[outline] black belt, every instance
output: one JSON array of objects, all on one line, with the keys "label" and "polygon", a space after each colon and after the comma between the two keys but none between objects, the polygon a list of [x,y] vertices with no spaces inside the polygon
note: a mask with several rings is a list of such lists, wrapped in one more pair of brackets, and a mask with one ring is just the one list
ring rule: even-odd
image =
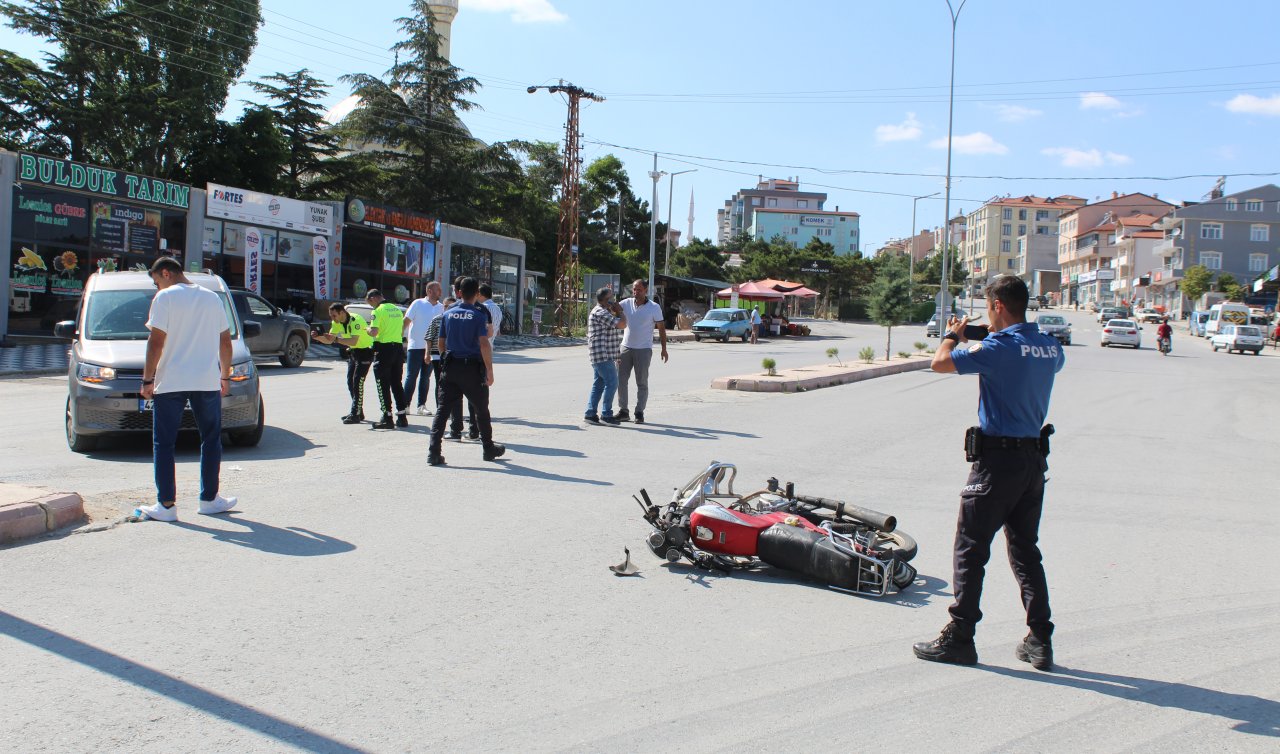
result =
[{"label": "black belt", "polygon": [[1039,449],[1040,443],[1040,438],[1036,437],[1004,437],[983,435],[981,442],[983,450],[988,449],[1010,450],[1028,448],[1032,448]]},{"label": "black belt", "polygon": [[446,353],[443,358],[447,360],[450,364],[458,363],[463,364],[483,364],[484,362],[483,357],[461,357],[451,354]]}]

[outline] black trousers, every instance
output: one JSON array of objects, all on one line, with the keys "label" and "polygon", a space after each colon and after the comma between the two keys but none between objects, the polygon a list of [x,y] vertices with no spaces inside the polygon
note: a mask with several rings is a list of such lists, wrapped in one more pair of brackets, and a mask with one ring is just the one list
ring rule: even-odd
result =
[{"label": "black trousers", "polygon": [[485,448],[492,447],[492,428],[488,404],[489,390],[485,383],[486,371],[482,358],[464,359],[446,357],[442,364],[442,371],[440,379],[440,403],[433,421],[430,452],[434,454],[440,453],[445,425],[452,418],[460,430],[462,398],[466,398],[474,412],[474,426],[478,426],[480,438]]},{"label": "black trousers", "polygon": [[1052,634],[1047,582],[1038,545],[1038,529],[1041,517],[1047,464],[1038,449],[986,450],[974,464],[962,494],[954,548],[954,603],[949,609],[952,620],[971,631],[983,617],[979,607],[986,564],[990,558],[991,543],[997,531],[1004,527],[1010,565],[1019,585],[1029,628],[1038,635],[1046,637]]},{"label": "black trousers", "polygon": [[364,386],[374,358],[372,349],[350,349],[348,353],[346,378],[348,390],[352,400],[351,414],[363,415],[364,393]]},{"label": "black trousers", "polygon": [[403,370],[405,359],[405,351],[401,343],[375,343],[373,349],[375,356],[373,371],[377,384],[380,406],[383,414],[390,414],[393,400],[396,411],[404,411],[408,408],[403,386]]}]

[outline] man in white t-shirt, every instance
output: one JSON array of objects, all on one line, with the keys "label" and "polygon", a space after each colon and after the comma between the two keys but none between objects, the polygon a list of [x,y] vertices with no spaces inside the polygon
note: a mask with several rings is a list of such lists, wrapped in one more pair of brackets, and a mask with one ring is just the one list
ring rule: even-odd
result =
[{"label": "man in white t-shirt", "polygon": [[660,357],[664,363],[668,361],[667,337],[662,309],[657,303],[649,299],[647,283],[643,280],[635,280],[632,286],[632,297],[619,302],[626,318],[626,325],[619,363],[618,398],[620,409],[614,416],[621,421],[632,420],[628,410],[628,385],[631,374],[635,373],[637,390],[634,419],[635,423],[645,423],[644,413],[648,397],[648,376],[653,353],[653,331],[656,326],[659,333],[661,350]]},{"label": "man in white t-shirt", "polygon": [[431,411],[427,407],[430,379],[433,372],[426,335],[427,330],[432,320],[444,311],[441,302],[442,287],[438,282],[434,281],[427,284],[425,297],[412,301],[404,317],[404,325],[407,344],[407,373],[403,388],[407,405],[412,404],[416,389],[417,396],[416,413],[420,416],[430,415]]},{"label": "man in white t-shirt", "polygon": [[496,338],[499,333],[503,318],[503,310],[492,299],[493,290],[489,284],[481,284],[479,288],[479,293],[477,298],[477,302],[485,306],[489,311],[491,318],[491,326],[489,338],[492,347],[496,342]]},{"label": "man in white t-shirt", "polygon": [[221,457],[221,398],[228,393],[232,368],[232,346],[227,313],[217,293],[190,282],[176,258],[162,257],[152,264],[149,274],[159,290],[152,301],[146,326],[150,329],[142,378],[141,397],[152,400],[154,472],[158,502],[135,510],[135,518],[172,522],[177,520],[174,450],[185,407],[189,404],[201,436],[201,480],[198,513],[209,515],[224,512],[236,506],[237,498],[221,496],[218,489]]}]

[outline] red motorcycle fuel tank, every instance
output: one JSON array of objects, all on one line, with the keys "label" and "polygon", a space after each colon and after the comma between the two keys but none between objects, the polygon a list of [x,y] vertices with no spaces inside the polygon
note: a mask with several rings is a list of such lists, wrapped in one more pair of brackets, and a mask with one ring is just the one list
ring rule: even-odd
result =
[{"label": "red motorcycle fuel tank", "polygon": [[774,525],[776,521],[759,516],[731,510],[720,505],[706,504],[695,509],[690,517],[690,534],[693,544],[698,548],[705,551],[734,556],[753,557],[757,554],[757,543],[760,532]]}]

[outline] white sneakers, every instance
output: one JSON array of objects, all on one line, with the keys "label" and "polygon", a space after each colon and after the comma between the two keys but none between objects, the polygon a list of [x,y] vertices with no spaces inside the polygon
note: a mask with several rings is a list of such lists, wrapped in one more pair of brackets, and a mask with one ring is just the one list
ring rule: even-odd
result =
[{"label": "white sneakers", "polygon": [[[164,522],[174,522],[178,520],[176,504],[167,508],[158,502],[148,506],[140,506],[135,508],[133,517],[139,520],[152,520]],[[226,512],[233,509],[237,503],[237,498],[218,495],[213,501],[200,501],[198,513],[204,515],[213,515]]]},{"label": "white sneakers", "polygon": [[220,494],[211,501],[200,501],[198,513],[204,515],[212,515],[222,513],[233,509],[237,503],[237,497],[225,497]]},{"label": "white sneakers", "polygon": [[424,405],[419,405],[416,410],[416,414],[419,416],[429,416],[433,413]]}]

